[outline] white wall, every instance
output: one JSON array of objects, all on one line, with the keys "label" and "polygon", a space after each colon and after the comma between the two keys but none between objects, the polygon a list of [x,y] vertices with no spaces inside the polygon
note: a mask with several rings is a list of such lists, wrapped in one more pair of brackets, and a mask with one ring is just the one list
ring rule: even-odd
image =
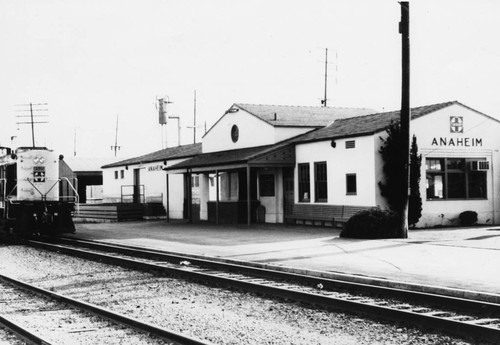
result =
[{"label": "white wall", "polygon": [[[469,210],[477,212],[480,223],[500,223],[500,214],[497,210],[500,206],[500,141],[497,136],[500,131],[500,123],[461,105],[454,105],[411,121],[411,134],[416,134],[419,151],[422,155],[420,191],[423,203],[422,217],[417,226],[424,227],[439,225],[457,225],[459,213]],[[383,180],[383,161],[378,151],[382,144],[380,137],[387,137],[386,131],[370,136],[336,140],[336,147],[332,149],[330,140],[321,142],[296,145],[296,164],[310,162],[311,204],[315,201],[314,188],[314,162],[326,161],[328,174],[328,204],[339,205],[350,205],[387,207],[385,199],[381,196],[378,182]],[[440,158],[452,157],[485,159],[490,161],[490,169],[487,173],[487,198],[479,200],[426,200],[426,175],[425,158]],[[346,195],[345,186],[345,177],[347,173],[357,173],[357,195]],[[463,119],[464,133],[450,133],[450,116],[461,116]],[[356,149],[345,149],[345,140],[356,140]],[[298,202],[297,165],[295,171],[295,202]]]},{"label": "white wall", "polygon": [[[500,158],[499,153],[500,143],[498,136],[500,129],[500,123],[460,105],[454,105],[412,121],[411,126],[411,132],[416,133],[419,150],[422,155],[422,161],[420,191],[423,202],[422,217],[417,225],[422,227],[437,225],[457,225],[458,216],[461,212],[470,210],[478,213],[479,223],[500,223],[500,214],[496,210],[500,205],[499,184]],[[487,198],[479,200],[426,200],[426,173],[425,160],[429,158],[442,158],[445,157],[487,159],[490,163],[490,169],[487,173]],[[463,120],[463,133],[450,133],[450,116],[461,116]]]},{"label": "white wall", "polygon": [[276,143],[308,132],[312,130],[313,130],[313,128],[301,127],[275,127],[275,137],[274,142]]},{"label": "white wall", "polygon": [[[202,144],[202,153],[230,150],[266,145],[274,143],[274,128],[273,126],[242,110],[237,111],[239,112],[225,114],[208,133],[204,136]],[[239,130],[239,138],[237,142],[233,142],[231,135],[231,130],[233,125],[237,125]]]},{"label": "white wall", "polygon": [[[121,186],[132,186],[134,183],[134,169],[140,169],[140,184],[144,185],[145,198],[147,202],[162,200],[164,207],[167,208],[166,181],[166,173],[161,169],[164,167],[163,162],[155,162],[151,163],[128,165],[128,170],[125,166],[103,169],[103,196],[104,202],[121,202]],[[183,219],[184,188],[184,179],[182,174],[169,174],[169,217],[175,219]],[[168,166],[176,164],[184,160],[171,160],[167,162]],[[115,179],[115,171],[118,171],[118,179]],[[127,187],[126,193],[130,193],[130,187]],[[121,171],[125,173],[121,179]]]},{"label": "white wall", "polygon": [[[373,173],[375,164],[373,136],[363,137],[335,140],[336,144],[335,149],[331,145],[331,141],[325,141],[296,145],[296,152],[295,183],[295,202],[298,203],[298,184],[297,165],[301,163],[310,163],[310,177],[311,203],[315,203],[314,178],[314,162],[327,161],[328,187],[328,200],[325,204],[338,205],[369,206],[376,206],[376,195],[375,186],[376,184]],[[356,174],[357,180],[357,191],[356,195],[347,195],[346,190],[346,174],[352,174]],[[345,144],[346,140],[355,140],[356,147],[351,149],[346,149]]]}]

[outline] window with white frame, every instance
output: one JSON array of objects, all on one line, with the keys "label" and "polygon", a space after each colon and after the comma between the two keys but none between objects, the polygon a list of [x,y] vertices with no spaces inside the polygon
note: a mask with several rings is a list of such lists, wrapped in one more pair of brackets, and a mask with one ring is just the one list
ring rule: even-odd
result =
[{"label": "window with white frame", "polygon": [[[426,195],[428,200],[451,199],[483,199],[487,198],[487,172],[489,165],[487,161],[483,159],[445,158],[426,158]],[[478,162],[483,162],[483,164],[478,164]]]},{"label": "window with white frame", "polygon": [[299,198],[298,198],[300,202],[310,202],[310,167],[309,163],[300,163],[302,164],[298,164],[298,186]]},{"label": "window with white frame", "polygon": [[314,175],[315,183],[315,202],[328,202],[327,169],[327,162],[314,162],[315,177]]}]

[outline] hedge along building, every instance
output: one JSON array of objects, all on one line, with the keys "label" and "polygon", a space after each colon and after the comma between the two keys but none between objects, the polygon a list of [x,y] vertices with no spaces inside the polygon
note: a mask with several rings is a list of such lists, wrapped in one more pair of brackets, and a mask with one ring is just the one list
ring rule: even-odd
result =
[{"label": "hedge along building", "polygon": [[[373,110],[352,108],[307,107],[243,104],[233,104],[203,137],[201,154],[176,165],[170,166],[165,169],[169,175],[196,175],[199,179],[200,219],[221,223],[248,223],[258,221],[277,223],[283,222],[287,213],[291,213],[294,200],[294,185],[295,151],[292,139],[309,131],[324,127],[340,118],[370,114]],[[195,211],[190,208],[191,217]],[[185,181],[193,181],[188,177]]]},{"label": "hedge along building", "polygon": [[102,166],[103,172],[103,203],[144,203],[161,202],[168,211],[167,216],[180,219],[187,218],[186,212],[187,185],[182,176],[174,176],[166,178],[163,169],[167,166],[179,163],[201,153],[201,144],[197,143],[164,149],[140,156],[120,161]]},{"label": "hedge along building", "polygon": [[[420,189],[423,205],[422,216],[417,226],[428,226],[457,224],[459,213],[469,210],[477,212],[480,223],[500,223],[499,171],[500,121],[454,101],[411,109],[411,134],[416,136],[422,160]],[[400,111],[395,111],[339,120],[326,127],[297,138],[295,150],[295,205],[328,206],[322,212],[337,213],[339,206],[346,207],[358,206],[367,207],[379,206],[383,208],[387,206],[378,186],[379,181],[384,181],[382,157],[379,151],[383,143],[381,139],[388,135],[385,131],[392,121],[399,121]]]}]

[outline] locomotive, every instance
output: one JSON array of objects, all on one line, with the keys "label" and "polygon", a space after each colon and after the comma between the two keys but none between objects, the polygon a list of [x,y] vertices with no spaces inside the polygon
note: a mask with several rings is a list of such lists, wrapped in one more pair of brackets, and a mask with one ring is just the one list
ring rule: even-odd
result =
[{"label": "locomotive", "polygon": [[59,161],[63,157],[44,147],[21,147],[13,151],[9,148],[0,146],[0,231],[15,235],[26,236],[36,234],[53,235],[76,232],[72,217],[72,213],[78,200],[78,196],[72,185],[73,195],[60,195],[60,183],[70,183],[67,179],[59,177]]}]

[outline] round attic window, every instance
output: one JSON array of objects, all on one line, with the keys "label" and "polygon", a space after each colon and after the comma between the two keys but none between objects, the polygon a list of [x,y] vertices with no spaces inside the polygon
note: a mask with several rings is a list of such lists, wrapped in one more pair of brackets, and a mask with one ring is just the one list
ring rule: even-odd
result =
[{"label": "round attic window", "polygon": [[239,129],[237,125],[233,125],[231,129],[231,137],[232,141],[236,143],[238,141],[239,137]]}]

